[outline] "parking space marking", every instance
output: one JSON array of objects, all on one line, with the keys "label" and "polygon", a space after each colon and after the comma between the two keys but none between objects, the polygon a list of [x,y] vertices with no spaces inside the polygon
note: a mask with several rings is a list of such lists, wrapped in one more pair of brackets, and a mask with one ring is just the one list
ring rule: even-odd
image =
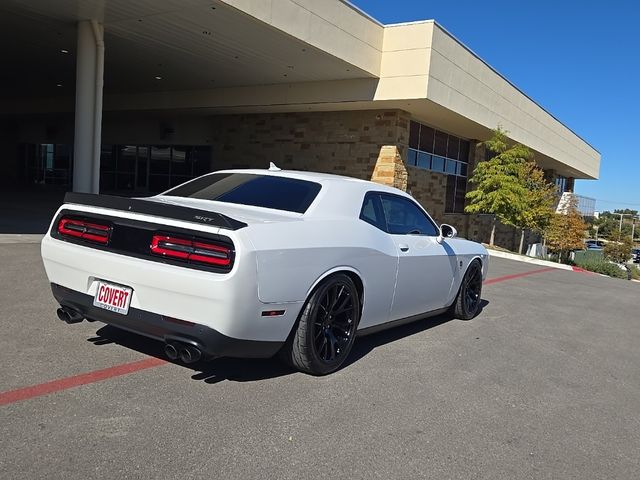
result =
[{"label": "parking space marking", "polygon": [[538,269],[525,272],[498,277],[485,280],[483,283],[484,286],[505,281],[536,274],[543,273],[548,271],[557,270],[553,267],[545,267],[547,268]]},{"label": "parking space marking", "polygon": [[[46,395],[68,389],[105,380],[114,377],[125,375],[139,371],[163,365],[169,362],[153,357],[147,359],[115,366],[100,370],[89,372],[44,383],[0,393],[0,406]],[[557,269],[550,267],[540,269],[488,279],[483,282],[483,285],[490,285],[496,283],[515,279],[531,275],[542,273]]]},{"label": "parking space marking", "polygon": [[164,360],[153,357],[142,360],[114,366],[52,381],[31,386],[0,393],[0,406],[41,396],[72,388],[79,386],[97,382],[114,377],[125,375],[139,371],[163,365],[168,363]]}]

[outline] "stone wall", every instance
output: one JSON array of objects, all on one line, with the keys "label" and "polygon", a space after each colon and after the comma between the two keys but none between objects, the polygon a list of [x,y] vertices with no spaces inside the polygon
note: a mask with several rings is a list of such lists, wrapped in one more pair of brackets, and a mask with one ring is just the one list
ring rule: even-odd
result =
[{"label": "stone wall", "polygon": [[370,180],[382,146],[387,145],[396,145],[408,137],[409,124],[405,113],[397,110],[354,111],[228,115],[212,117],[213,134],[212,139],[213,157],[212,169],[233,168],[267,168],[271,161],[281,168],[340,174]]},{"label": "stone wall", "polygon": [[416,167],[411,166],[407,166],[408,176],[408,185],[407,192],[420,202],[438,224],[444,222],[444,218],[446,191],[446,175]]}]

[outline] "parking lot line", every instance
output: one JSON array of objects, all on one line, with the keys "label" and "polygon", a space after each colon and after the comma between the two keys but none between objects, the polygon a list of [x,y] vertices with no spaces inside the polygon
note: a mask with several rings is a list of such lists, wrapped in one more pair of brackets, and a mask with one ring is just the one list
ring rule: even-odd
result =
[{"label": "parking lot line", "polygon": [[[147,359],[115,366],[60,379],[31,386],[0,393],[0,406],[17,402],[53,393],[83,385],[89,384],[151,368],[163,365],[168,363],[164,360],[153,357]],[[485,280],[484,285],[488,285],[554,270],[554,268],[548,267],[530,271],[498,277]]]},{"label": "parking lot line", "polygon": [[531,275],[542,273],[549,271],[556,270],[555,268],[551,267],[547,267],[545,268],[539,269],[508,275],[500,277],[492,278],[488,279],[483,282],[483,285],[490,285],[492,284],[515,279]]},{"label": "parking lot line", "polygon": [[0,406],[49,394],[83,385],[97,382],[111,378],[128,374],[166,364],[164,360],[153,357],[142,360],[118,365],[116,366],[59,379],[44,383],[0,393]]}]

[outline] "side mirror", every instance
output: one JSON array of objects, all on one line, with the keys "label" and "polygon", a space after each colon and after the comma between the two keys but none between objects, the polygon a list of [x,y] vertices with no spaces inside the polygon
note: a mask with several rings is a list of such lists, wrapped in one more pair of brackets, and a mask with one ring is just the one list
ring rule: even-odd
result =
[{"label": "side mirror", "polygon": [[447,224],[444,224],[440,225],[440,237],[441,239],[448,238],[455,238],[457,235],[457,230],[452,226]]}]

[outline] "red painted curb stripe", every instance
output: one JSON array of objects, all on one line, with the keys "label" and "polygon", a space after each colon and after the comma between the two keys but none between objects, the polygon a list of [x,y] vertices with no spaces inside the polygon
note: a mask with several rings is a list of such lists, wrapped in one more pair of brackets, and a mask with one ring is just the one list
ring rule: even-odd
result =
[{"label": "red painted curb stripe", "polygon": [[483,285],[489,285],[500,282],[519,278],[531,275],[542,273],[553,270],[557,269],[553,267],[545,267],[547,268],[540,269],[514,274],[488,279],[483,282]]},{"label": "red painted curb stripe", "polygon": [[576,272],[583,273],[589,275],[595,275],[595,272],[592,272],[579,267],[573,266],[572,267],[573,271]]},{"label": "red painted curb stripe", "polygon": [[21,388],[14,390],[0,393],[0,406],[49,394],[83,385],[98,382],[110,378],[120,376],[166,364],[166,361],[156,358],[149,358],[144,360],[123,364],[108,368],[85,373],[52,381],[28,387]]}]

